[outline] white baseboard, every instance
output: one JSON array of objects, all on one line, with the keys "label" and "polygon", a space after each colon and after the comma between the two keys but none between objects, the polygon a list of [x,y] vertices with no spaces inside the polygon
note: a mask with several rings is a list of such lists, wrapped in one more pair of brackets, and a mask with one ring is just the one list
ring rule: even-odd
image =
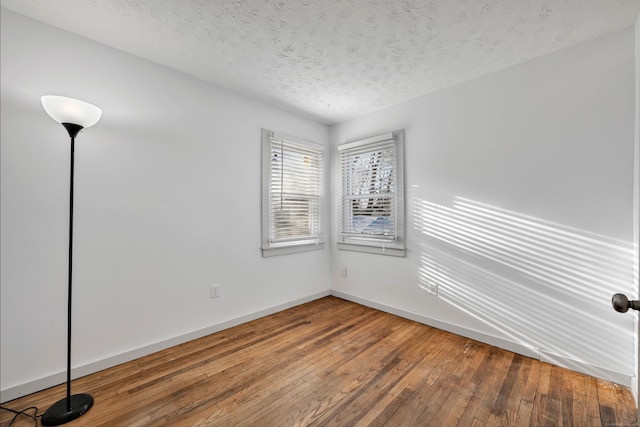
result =
[{"label": "white baseboard", "polygon": [[[392,314],[503,349],[565,368],[610,381],[629,387],[633,385],[633,376],[554,354],[467,328],[447,323],[418,314],[337,291],[333,290],[319,293],[268,308],[257,312],[242,316],[185,334],[171,338],[76,367],[72,368],[72,379],[78,378],[190,341],[254,320],[330,295],[383,311]],[[67,373],[63,371],[0,390],[0,404],[65,382]]]},{"label": "white baseboard", "polygon": [[358,297],[338,291],[332,290],[331,295],[411,320],[449,332],[485,343],[506,350],[575,371],[616,383],[628,387],[632,387],[633,375],[619,372],[590,364],[586,362],[574,360],[568,357],[551,353],[546,351],[470,329],[453,324],[447,323],[408,311]]},{"label": "white baseboard", "polygon": [[[268,308],[257,312],[242,316],[197,330],[112,356],[72,368],[71,379],[79,378],[165,349],[190,341],[254,320],[330,295],[329,290]],[[66,378],[66,371],[60,372],[0,390],[0,404],[65,382]]]},{"label": "white baseboard", "polygon": [[541,349],[539,359],[540,361],[552,364],[564,368],[616,383],[631,388],[635,376],[619,372],[589,363],[584,361],[580,361],[561,355],[551,353]]}]

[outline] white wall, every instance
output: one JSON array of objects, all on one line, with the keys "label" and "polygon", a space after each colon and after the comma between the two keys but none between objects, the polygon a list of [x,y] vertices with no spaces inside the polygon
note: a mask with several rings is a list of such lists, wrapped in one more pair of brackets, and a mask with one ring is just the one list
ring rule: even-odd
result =
[{"label": "white wall", "polygon": [[[69,138],[64,128],[49,118],[40,105],[40,95],[57,94],[79,98],[100,106],[104,112],[101,122],[78,135],[76,147],[73,366],[85,366],[77,374],[86,373],[231,324],[329,293],[330,249],[265,259],[261,258],[261,202],[260,129],[264,127],[326,145],[330,134],[327,126],[204,83],[168,69],[3,10],[1,30],[1,237],[1,324],[0,360],[2,401],[64,381],[66,357],[66,311],[69,166]],[[209,299],[209,284],[221,284],[221,298]]]},{"label": "white wall", "polygon": [[[617,314],[611,307],[611,295],[620,291],[634,296],[633,268],[634,32],[629,30],[544,57],[332,127],[333,144],[397,129],[405,128],[407,240],[407,257],[401,258],[341,251],[332,245],[332,293],[358,301],[554,363],[630,385],[635,371],[634,316]],[[431,295],[419,285],[431,281],[439,284],[439,296]],[[333,189],[337,195],[336,163],[333,158]],[[347,268],[347,278],[341,277],[341,269]]]}]

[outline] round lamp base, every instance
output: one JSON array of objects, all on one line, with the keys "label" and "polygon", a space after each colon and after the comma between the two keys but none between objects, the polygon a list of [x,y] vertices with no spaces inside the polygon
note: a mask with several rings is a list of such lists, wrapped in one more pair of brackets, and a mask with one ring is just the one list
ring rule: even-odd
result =
[{"label": "round lamp base", "polygon": [[88,394],[78,394],[70,396],[70,410],[68,410],[66,397],[60,400],[47,409],[42,417],[41,424],[48,426],[54,426],[64,424],[80,417],[92,407],[93,403],[93,397]]}]

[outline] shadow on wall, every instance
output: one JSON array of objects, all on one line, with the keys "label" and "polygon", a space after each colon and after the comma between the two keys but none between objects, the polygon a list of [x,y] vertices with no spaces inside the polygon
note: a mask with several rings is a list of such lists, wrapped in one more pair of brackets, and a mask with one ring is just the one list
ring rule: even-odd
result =
[{"label": "shadow on wall", "polygon": [[628,372],[633,363],[633,319],[624,319],[611,308],[611,295],[617,291],[632,294],[633,244],[550,222],[468,199],[457,197],[447,206],[413,196],[413,227],[420,232],[419,286],[433,294],[435,289],[442,300],[498,331],[509,340],[529,348],[543,360],[554,362],[554,359],[579,363],[602,367],[622,373]]}]

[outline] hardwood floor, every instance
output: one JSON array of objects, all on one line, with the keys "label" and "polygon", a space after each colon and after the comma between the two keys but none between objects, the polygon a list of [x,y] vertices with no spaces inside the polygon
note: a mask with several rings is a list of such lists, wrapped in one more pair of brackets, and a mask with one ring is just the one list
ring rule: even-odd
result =
[{"label": "hardwood floor", "polygon": [[[327,297],[75,380],[71,391],[92,393],[96,403],[86,414],[65,426],[123,426],[502,426],[631,426],[637,423],[636,407],[630,390],[618,385],[563,369],[417,323],[333,297]],[[2,404],[15,410],[35,405],[42,411],[65,395],[64,386],[59,386]],[[2,410],[0,426],[7,427],[13,415]],[[34,426],[34,421],[22,416],[14,426]]]}]

